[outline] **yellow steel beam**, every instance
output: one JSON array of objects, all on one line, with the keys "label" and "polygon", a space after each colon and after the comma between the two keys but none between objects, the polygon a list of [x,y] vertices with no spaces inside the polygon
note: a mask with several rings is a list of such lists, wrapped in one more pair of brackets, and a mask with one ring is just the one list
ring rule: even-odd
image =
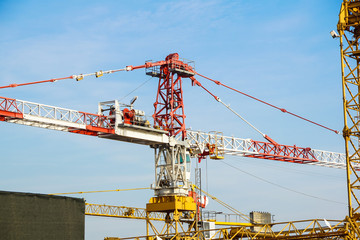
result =
[{"label": "yellow steel beam", "polygon": [[249,227],[254,226],[254,224],[248,223],[232,222],[224,222],[212,220],[208,220],[209,222],[213,222],[216,224],[214,225],[223,226],[238,226]]},{"label": "yellow steel beam", "polygon": [[[85,215],[96,216],[121,218],[134,219],[146,220],[146,209],[142,208],[138,208],[122,206],[116,206],[106,205],[94,204],[86,203],[85,210]],[[149,220],[161,221],[165,221],[165,219],[166,213],[152,212],[147,214],[149,214]]]},{"label": "yellow steel beam", "polygon": [[[94,216],[108,217],[123,218],[131,219],[146,220],[146,209],[142,208],[129,207],[125,206],[114,206],[102,204],[96,204],[86,203],[85,210],[85,215]],[[217,225],[226,226],[240,226],[249,227],[254,225],[250,223],[230,222],[225,222],[217,221],[213,219],[210,219],[209,222],[213,222]],[[166,213],[162,212],[148,212],[149,220],[158,221],[165,221]],[[188,220],[186,219],[181,221],[187,222]]]}]

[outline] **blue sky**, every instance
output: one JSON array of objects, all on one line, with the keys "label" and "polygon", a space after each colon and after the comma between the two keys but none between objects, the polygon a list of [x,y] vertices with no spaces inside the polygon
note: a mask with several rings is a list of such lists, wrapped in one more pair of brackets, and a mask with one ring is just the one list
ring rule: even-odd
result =
[{"label": "blue sky", "polygon": [[[336,26],[341,1],[329,0],[287,1],[282,0],[262,1],[90,1],[19,1],[1,0],[0,5],[0,30],[2,34],[0,48],[0,85],[35,81],[103,70],[123,68],[127,65],[141,65],[147,60],[162,60],[170,53],[177,52],[183,57],[195,61],[198,72],[298,114],[338,130],[343,129],[339,43],[328,35]],[[0,190],[49,193],[140,187],[148,187],[153,181],[153,151],[143,146],[11,124],[2,123],[0,127],[2,152]],[[207,165],[207,184],[209,192],[246,214],[253,210],[268,211],[275,215],[275,221],[281,221],[316,218],[341,219],[347,214],[346,205],[311,198],[281,189],[233,169],[222,163],[208,160]],[[1,90],[0,96],[14,98],[95,113],[98,102],[122,98],[148,79],[143,70],[123,72],[98,78],[89,77],[79,82],[68,80],[55,83]],[[280,143],[338,152],[344,152],[344,142],[341,136],[309,124],[218,86],[198,77],[199,81],[261,130]],[[226,157],[225,161],[245,171],[286,187],[325,199],[346,203],[345,171],[341,170],[234,157]],[[224,135],[262,140],[260,136],[199,88],[193,87],[186,78],[183,85],[187,128],[205,131],[222,131]],[[144,222],[86,217],[86,240],[101,239],[106,236],[134,236],[145,231]],[[149,191],[82,195],[88,202],[143,207],[153,194]],[[122,101],[128,102],[134,95],[140,96],[135,106],[151,116],[156,93],[157,79],[152,79]],[[208,209],[225,210],[211,202]],[[207,164],[202,163],[203,173]]]}]

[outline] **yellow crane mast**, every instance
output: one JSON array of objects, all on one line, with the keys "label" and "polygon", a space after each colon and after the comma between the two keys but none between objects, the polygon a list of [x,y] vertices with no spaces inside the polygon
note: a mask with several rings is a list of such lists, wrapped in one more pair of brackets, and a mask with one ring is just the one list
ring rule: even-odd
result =
[{"label": "yellow crane mast", "polygon": [[359,228],[360,220],[360,177],[354,166],[360,162],[360,149],[359,145],[360,129],[359,123],[360,123],[360,53],[359,43],[360,35],[360,0],[344,0],[342,4],[339,16],[339,20],[337,28],[339,33],[340,41],[341,66],[342,76],[343,105],[344,111],[344,124],[343,135],[345,139],[345,143],[347,167],[348,209],[349,213],[348,220],[352,230],[350,236],[353,239],[360,239],[360,232]]}]

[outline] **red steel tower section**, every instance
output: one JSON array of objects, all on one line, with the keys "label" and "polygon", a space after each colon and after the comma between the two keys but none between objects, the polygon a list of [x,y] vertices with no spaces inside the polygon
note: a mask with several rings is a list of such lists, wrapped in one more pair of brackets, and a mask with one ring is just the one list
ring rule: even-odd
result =
[{"label": "red steel tower section", "polygon": [[[194,69],[194,65],[192,61],[185,61],[179,58],[179,56],[176,52],[166,57],[165,61],[162,61],[153,63],[149,61],[146,64],[146,74],[155,77],[159,78],[158,88],[156,100],[154,104],[155,109],[153,114],[154,122],[154,126],[169,132],[169,136],[175,136],[181,133],[183,141],[186,136],[185,119],[182,84],[182,78],[192,78],[195,74]],[[163,64],[156,64],[161,63]]]}]

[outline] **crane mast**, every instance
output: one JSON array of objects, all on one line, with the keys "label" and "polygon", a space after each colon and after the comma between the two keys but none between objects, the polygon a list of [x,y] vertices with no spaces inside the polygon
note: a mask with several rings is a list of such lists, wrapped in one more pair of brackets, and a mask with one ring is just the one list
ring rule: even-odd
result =
[{"label": "crane mast", "polygon": [[341,6],[337,28],[340,36],[340,47],[341,61],[342,81],[344,120],[344,125],[343,134],[345,142],[347,169],[348,206],[348,210],[350,226],[352,226],[351,237],[358,239],[360,238],[359,226],[360,222],[360,178],[355,166],[359,164],[360,158],[359,136],[360,128],[360,80],[360,50],[359,46],[360,32],[360,0],[344,0]]},{"label": "crane mast", "polygon": [[[165,60],[167,63],[160,66],[146,67],[146,74],[155,77],[159,78],[157,95],[154,105],[155,108],[153,116],[154,120],[154,125],[168,131],[171,136],[175,136],[181,133],[182,139],[183,141],[186,137],[185,118],[182,85],[182,78],[191,77],[195,76],[194,67],[189,64],[194,62],[185,62],[179,59],[179,56],[176,52],[167,56]],[[151,61],[147,61],[146,64],[151,64]]]}]

